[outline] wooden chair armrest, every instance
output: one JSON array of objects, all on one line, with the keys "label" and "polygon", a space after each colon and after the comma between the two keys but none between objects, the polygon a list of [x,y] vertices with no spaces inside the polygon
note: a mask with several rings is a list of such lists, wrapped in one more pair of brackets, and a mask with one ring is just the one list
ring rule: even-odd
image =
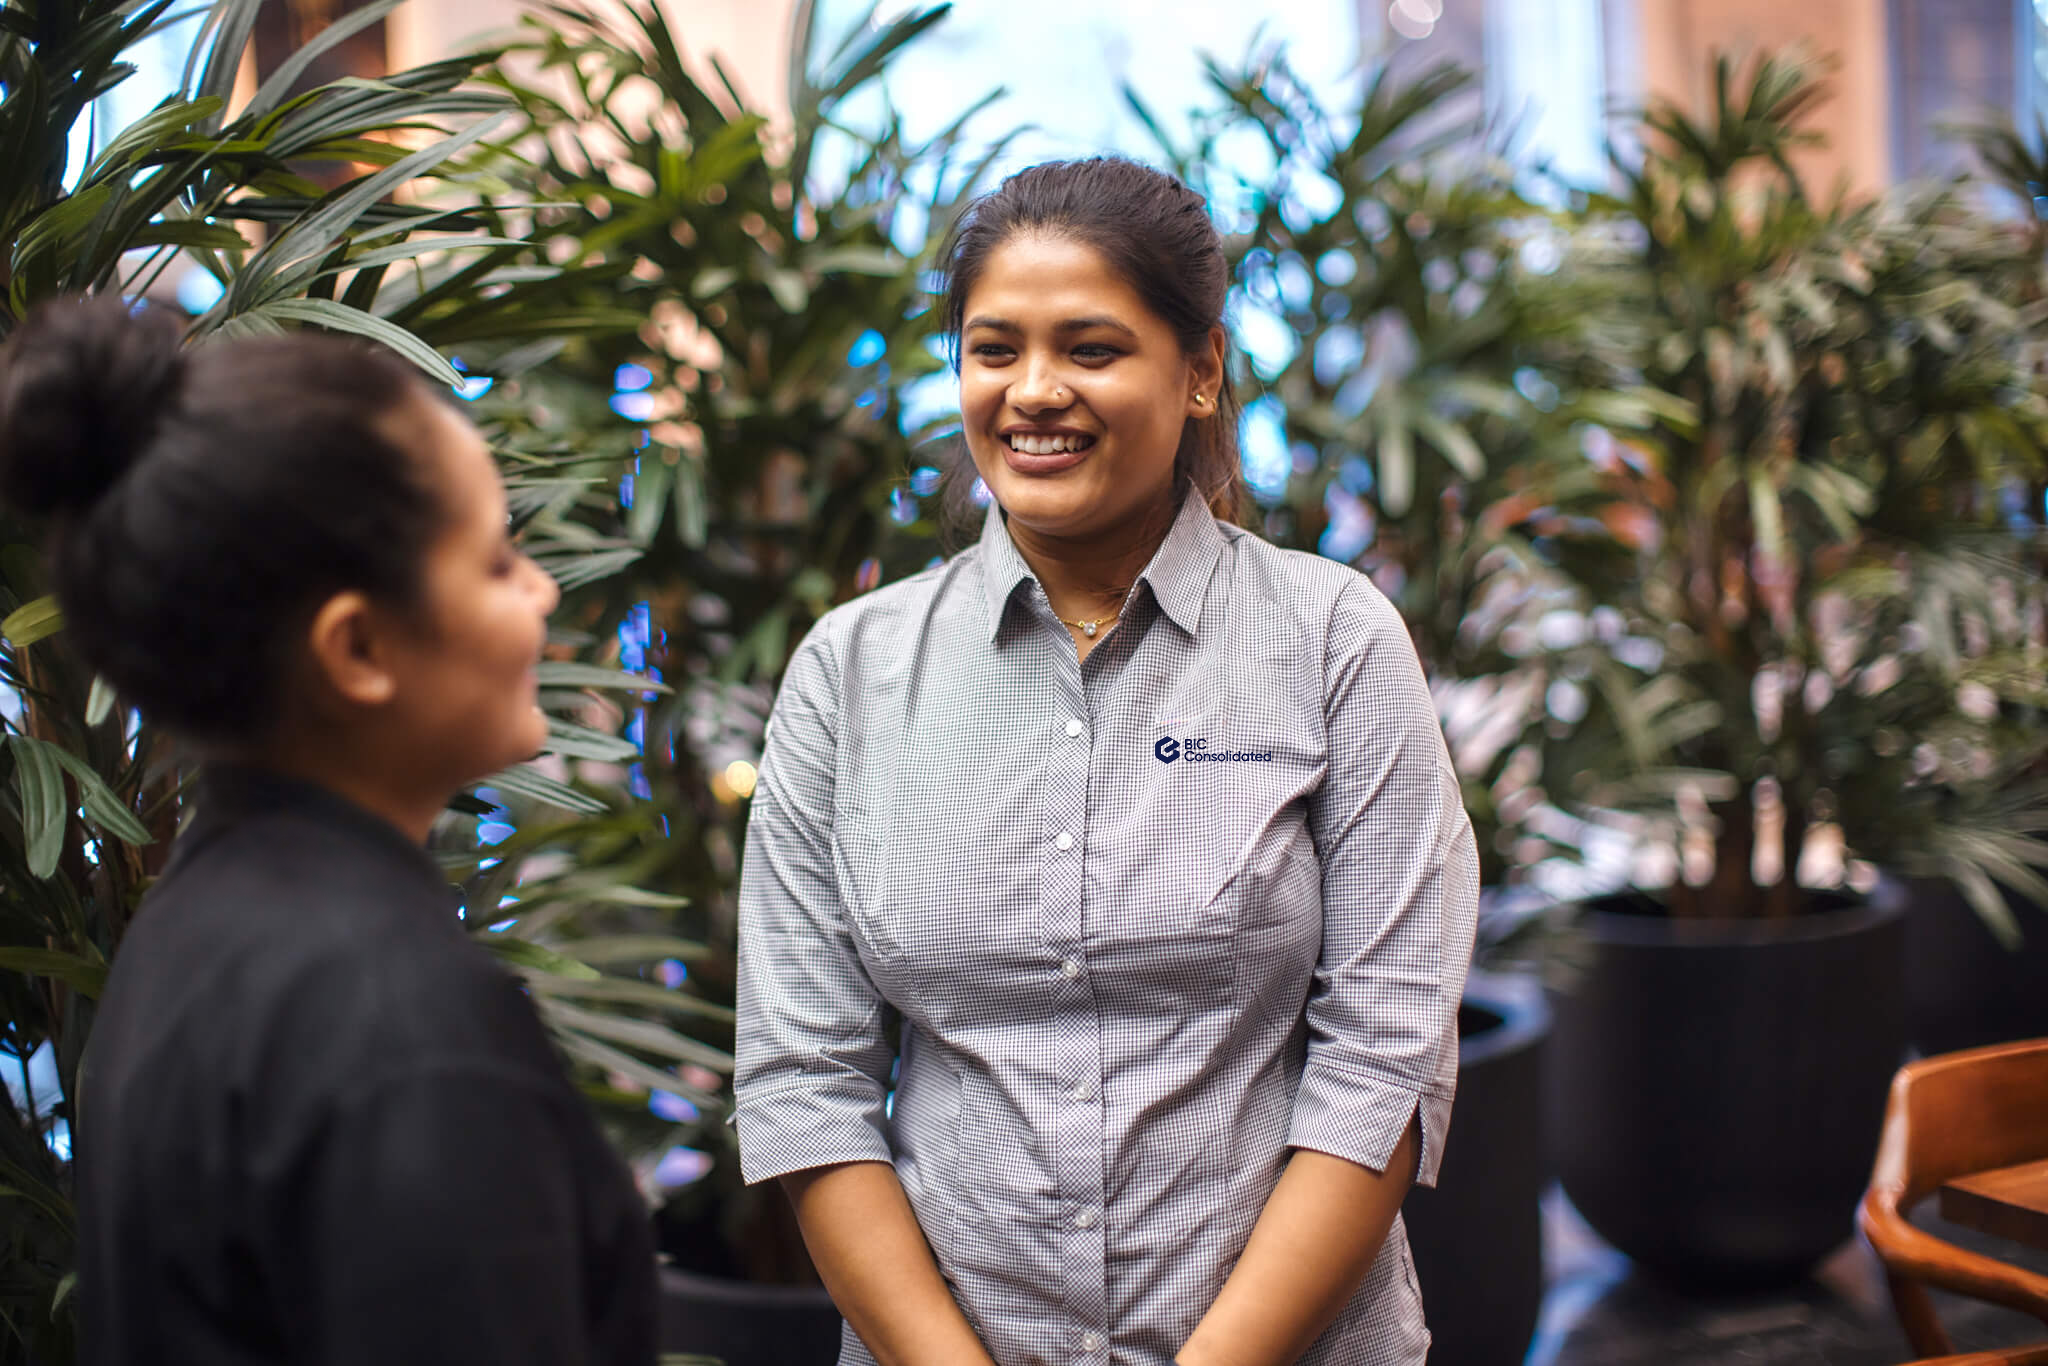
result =
[{"label": "wooden chair armrest", "polygon": [[1890,1273],[1959,1294],[2012,1308],[2048,1323],[2048,1277],[1960,1247],[1927,1233],[1908,1222],[1898,1210],[1899,1192],[1872,1189],[1860,1207],[1858,1221],[1865,1236]]},{"label": "wooden chair armrest", "polygon": [[2048,1366],[2048,1342],[2025,1347],[1988,1350],[1934,1358],[1925,1358],[1907,1364],[1907,1366]]}]

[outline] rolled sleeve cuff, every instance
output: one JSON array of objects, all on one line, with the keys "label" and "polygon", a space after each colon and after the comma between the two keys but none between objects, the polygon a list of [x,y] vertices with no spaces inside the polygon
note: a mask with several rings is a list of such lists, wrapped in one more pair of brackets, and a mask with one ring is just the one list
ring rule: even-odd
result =
[{"label": "rolled sleeve cuff", "polygon": [[866,1086],[798,1085],[738,1098],[733,1115],[744,1181],[753,1184],[797,1171],[855,1161],[893,1161],[887,1136],[883,1094]]},{"label": "rolled sleeve cuff", "polygon": [[1310,1149],[1348,1160],[1378,1172],[1384,1172],[1413,1115],[1420,1120],[1421,1146],[1415,1185],[1434,1186],[1452,1109],[1452,1097],[1422,1090],[1397,1080],[1312,1063],[1306,1070],[1295,1099],[1288,1141],[1289,1147]]}]

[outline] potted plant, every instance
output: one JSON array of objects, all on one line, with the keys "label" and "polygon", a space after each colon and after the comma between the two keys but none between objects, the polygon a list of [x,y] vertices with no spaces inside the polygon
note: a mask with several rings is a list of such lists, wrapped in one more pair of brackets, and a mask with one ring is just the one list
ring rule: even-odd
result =
[{"label": "potted plant", "polygon": [[[1973,730],[1934,750],[1938,771],[1920,790],[1921,800],[1940,806],[1931,845],[1910,828],[1896,832],[1905,855],[1890,862],[1905,877],[1908,1020],[1914,1044],[1929,1054],[2048,1034],[2048,886],[2037,870],[2048,868],[2048,702],[2038,685],[2048,674],[2048,626],[2043,625],[2044,568],[2048,568],[2043,479],[2018,472],[1994,493],[2004,530],[1990,535],[1994,556],[1953,561],[1923,600],[1919,626],[1933,646],[1925,656],[1965,701]],[[2003,213],[2037,258],[2048,249],[2048,226],[2035,208],[2048,183],[2048,166],[2037,146],[2006,124],[1963,128],[1989,183],[1988,207]],[[2012,301],[2038,307],[2038,288],[2022,278]]]},{"label": "potted plant", "polygon": [[[1943,843],[1940,748],[1985,739],[1928,639],[1924,604],[1962,559],[2012,563],[1997,537],[1994,493],[2003,479],[2038,467],[2048,414],[2029,362],[2039,338],[2040,258],[2026,234],[1969,210],[1958,187],[1911,188],[1867,203],[1815,199],[1789,163],[1803,115],[1825,92],[1815,68],[1762,55],[1742,69],[1716,61],[1713,114],[1698,123],[1667,104],[1644,117],[1641,161],[1615,160],[1625,190],[1592,205],[1596,222],[1641,244],[1629,328],[1602,339],[1606,363],[1664,394],[1652,430],[1588,448],[1613,500],[1605,516],[1633,557],[1627,575],[1581,582],[1587,604],[1620,614],[1618,639],[1547,651],[1554,702],[1541,765],[1553,791],[1589,820],[1635,831],[1641,891],[1592,903],[1579,922],[1593,949],[1577,989],[1558,998],[1550,1122],[1565,1190],[1602,1235],[1647,1267],[1691,1285],[1794,1279],[1844,1238],[1874,1150],[1886,1087],[1907,1043],[1897,900],[1846,884],[1860,865]],[[1977,681],[1997,698],[2038,693],[2038,680],[1987,669]]]}]

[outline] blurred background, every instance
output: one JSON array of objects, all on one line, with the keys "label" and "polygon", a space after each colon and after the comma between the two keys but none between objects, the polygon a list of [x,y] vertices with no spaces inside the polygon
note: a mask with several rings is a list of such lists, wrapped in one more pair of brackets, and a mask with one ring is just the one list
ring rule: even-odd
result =
[{"label": "blurred background", "polygon": [[[467,402],[501,459],[524,542],[565,587],[545,671],[551,751],[464,794],[434,835],[476,938],[521,974],[647,1192],[665,1255],[666,1345],[743,1365],[832,1361],[838,1330],[778,1191],[742,1191],[724,1113],[732,1034],[733,889],[764,722],[788,653],[822,612],[935,562],[947,547],[933,494],[958,449],[955,387],[933,327],[931,250],[967,198],[1035,160],[1116,151],[1171,168],[1206,194],[1226,246],[1252,530],[1367,572],[1402,612],[1431,679],[1478,833],[1487,890],[1463,1033],[1460,1105],[1441,1185],[1406,1208],[1440,1366],[1741,1361],[1902,1363],[1941,1345],[1901,1324],[1855,1212],[1872,1180],[1893,1072],[1910,1058],[2048,1034],[2048,276],[2048,5],[2025,0],[1132,0],[938,6],[886,0],[415,0],[7,1],[0,29],[0,330],[55,293],[114,289],[186,317],[192,341],[318,326],[384,341]],[[0,1165],[0,1362],[71,1360],[70,1101],[99,983],[177,822],[187,767],[174,747],[70,657],[29,527],[0,522]],[[2000,1348],[2041,1336],[2048,1237],[1950,1221],[1929,1202],[1914,1227],[2019,1276],[2038,1298],[1935,1298],[1956,1347]]]}]

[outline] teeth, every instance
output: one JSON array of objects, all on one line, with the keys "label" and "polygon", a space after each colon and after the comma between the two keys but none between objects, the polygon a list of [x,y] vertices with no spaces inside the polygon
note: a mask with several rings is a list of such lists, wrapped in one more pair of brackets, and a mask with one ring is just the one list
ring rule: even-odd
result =
[{"label": "teeth", "polygon": [[1087,442],[1086,438],[1065,435],[1047,436],[1024,434],[1013,434],[1009,439],[1010,448],[1020,453],[1039,455],[1068,452],[1081,449]]}]

